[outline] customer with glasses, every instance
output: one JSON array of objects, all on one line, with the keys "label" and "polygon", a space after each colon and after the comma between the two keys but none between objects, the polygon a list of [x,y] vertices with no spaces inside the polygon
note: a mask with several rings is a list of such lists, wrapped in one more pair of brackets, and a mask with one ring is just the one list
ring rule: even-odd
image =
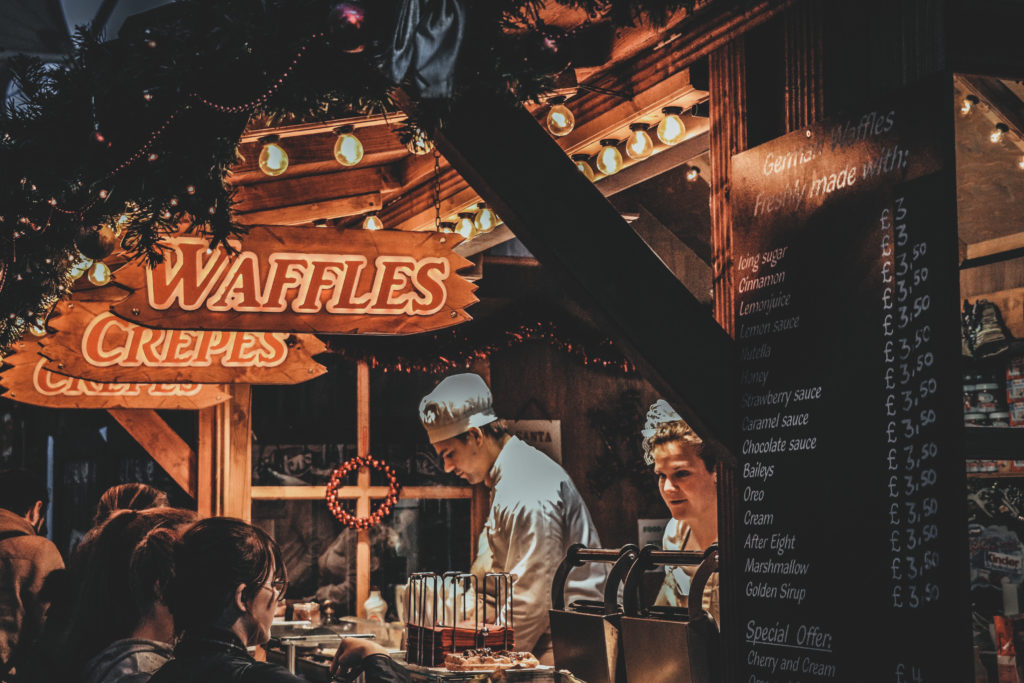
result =
[{"label": "customer with glasses", "polygon": [[[266,532],[237,519],[218,517],[200,521],[183,534],[175,549],[176,574],[168,594],[168,604],[182,635],[174,651],[174,657],[153,676],[150,683],[190,683],[222,681],[236,683],[306,683],[279,665],[254,660],[246,648],[267,643],[276,608],[287,590],[287,576],[278,545]],[[343,639],[332,670],[358,668],[365,672],[367,683],[392,683],[409,681],[408,675],[388,656],[384,648],[374,642],[358,639]]]}]

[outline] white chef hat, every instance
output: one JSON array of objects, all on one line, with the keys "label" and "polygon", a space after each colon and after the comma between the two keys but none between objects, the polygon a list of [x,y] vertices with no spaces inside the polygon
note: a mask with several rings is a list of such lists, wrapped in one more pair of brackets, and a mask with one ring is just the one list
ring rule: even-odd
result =
[{"label": "white chef hat", "polygon": [[472,373],[464,373],[444,378],[421,402],[419,408],[420,419],[432,444],[463,434],[473,427],[480,427],[495,421],[497,417],[494,412],[492,394],[485,382],[479,375]]},{"label": "white chef hat", "polygon": [[674,422],[681,422],[682,418],[668,402],[663,399],[658,399],[648,410],[644,427],[641,432],[645,463],[650,464],[654,463],[651,444],[651,439],[662,425]]}]

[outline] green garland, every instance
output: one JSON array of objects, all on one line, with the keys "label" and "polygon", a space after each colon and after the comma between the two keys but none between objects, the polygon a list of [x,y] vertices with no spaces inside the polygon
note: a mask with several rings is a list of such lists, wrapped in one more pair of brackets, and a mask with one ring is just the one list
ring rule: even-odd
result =
[{"label": "green garland", "polygon": [[[218,243],[245,232],[232,218],[233,192],[224,177],[238,160],[239,135],[253,116],[277,123],[293,119],[324,120],[396,110],[390,94],[394,86],[378,67],[375,49],[352,55],[326,20],[334,3],[326,0],[181,0],[126,22],[117,39],[102,43],[80,33],[74,53],[55,69],[30,58],[14,58],[9,64],[22,101],[6,105],[0,126],[0,269],[0,352],[20,338],[26,326],[45,320],[56,301],[70,295],[80,255],[75,241],[81,231],[116,225],[128,256],[161,261],[161,239],[188,218],[194,231]],[[560,36],[539,22],[540,0],[490,0],[466,3],[469,17],[455,78],[457,99],[482,89],[506,94],[520,102],[536,99],[552,85],[552,70],[565,66],[556,46]],[[622,26],[642,20],[663,21],[675,10],[692,7],[694,0],[557,0]],[[419,101],[412,122],[401,132],[406,139],[436,123],[448,103]],[[367,32],[371,46],[384,44],[391,30],[386,17]],[[390,2],[368,3],[368,12],[394,7]]]}]

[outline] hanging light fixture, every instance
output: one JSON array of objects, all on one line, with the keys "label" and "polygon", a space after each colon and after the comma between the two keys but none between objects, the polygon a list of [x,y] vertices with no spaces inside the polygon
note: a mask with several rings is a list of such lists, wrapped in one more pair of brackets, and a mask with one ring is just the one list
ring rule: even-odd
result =
[{"label": "hanging light fixture", "polygon": [[695,182],[700,176],[700,169],[694,166],[690,166],[685,173],[685,177],[687,181],[691,182]]},{"label": "hanging light fixture", "polygon": [[612,175],[618,172],[622,168],[623,162],[621,154],[617,148],[619,141],[614,139],[605,139],[600,141],[602,148],[598,153],[596,159],[596,165],[598,170],[605,175]]},{"label": "hanging light fixture", "polygon": [[28,330],[35,336],[40,337],[47,335],[47,330],[45,321],[41,319],[37,319],[37,320],[28,326]]},{"label": "hanging light fixture", "polygon": [[1006,124],[1001,122],[996,124],[989,137],[990,141],[994,144],[1000,143],[1009,129]]},{"label": "hanging light fixture", "polygon": [[406,143],[406,147],[410,153],[419,156],[425,155],[433,151],[434,147],[433,143],[422,130],[417,130],[411,139]]},{"label": "hanging light fixture", "polygon": [[259,140],[263,145],[258,160],[258,164],[261,171],[265,174],[272,177],[283,174],[287,170],[289,162],[288,156],[284,148],[279,145],[279,136],[275,135],[268,135],[263,137]]},{"label": "hanging light fixture", "polygon": [[680,107],[670,106],[662,109],[662,113],[664,117],[657,127],[656,134],[660,141],[667,145],[676,145],[684,140],[686,133],[686,127],[679,115],[684,111]]},{"label": "hanging light fixture", "polygon": [[960,110],[960,114],[965,117],[971,115],[979,103],[979,99],[977,96],[969,94],[964,97],[961,103]]},{"label": "hanging light fixture", "polygon": [[111,276],[111,272],[108,266],[103,261],[98,261],[93,264],[88,273],[88,279],[90,283],[97,287],[106,285],[110,282]]},{"label": "hanging light fixture", "polygon": [[567,135],[573,130],[575,123],[575,117],[565,104],[566,98],[562,96],[550,98],[549,103],[552,105],[548,112],[546,119],[546,125],[551,134],[559,137]]},{"label": "hanging light fixture", "polygon": [[468,240],[472,238],[476,235],[476,229],[474,221],[474,214],[470,212],[461,212],[457,214],[458,220],[454,229],[457,234]]},{"label": "hanging light fixture", "polygon": [[320,218],[314,220],[312,224],[314,228],[325,228],[329,225],[327,219],[323,218]]},{"label": "hanging light fixture", "polygon": [[474,220],[475,229],[478,234],[491,232],[500,222],[493,210],[488,207],[483,201],[477,205],[478,210],[475,215]]},{"label": "hanging light fixture", "polygon": [[454,233],[456,224],[450,221],[443,221],[445,222],[440,222],[439,227],[440,232],[448,234]]},{"label": "hanging light fixture", "polygon": [[367,214],[362,223],[362,229],[374,231],[383,229],[384,226],[382,221],[375,211],[371,213]]},{"label": "hanging light fixture", "polygon": [[579,153],[571,155],[571,158],[577,168],[589,181],[593,182],[595,178],[595,174],[590,164],[590,157],[586,154]]},{"label": "hanging light fixture", "polygon": [[640,160],[650,157],[653,151],[653,142],[647,131],[647,125],[643,123],[634,123],[629,126],[631,132],[626,143],[626,153],[631,159]]},{"label": "hanging light fixture", "polygon": [[364,149],[362,143],[354,134],[354,127],[351,125],[345,125],[338,128],[334,131],[337,137],[334,147],[334,156],[338,163],[343,166],[348,167],[358,164],[362,159],[364,155]]},{"label": "hanging light fixture", "polygon": [[1017,165],[1020,170],[1024,171],[1024,155],[1023,155],[1019,157],[1017,161]]}]

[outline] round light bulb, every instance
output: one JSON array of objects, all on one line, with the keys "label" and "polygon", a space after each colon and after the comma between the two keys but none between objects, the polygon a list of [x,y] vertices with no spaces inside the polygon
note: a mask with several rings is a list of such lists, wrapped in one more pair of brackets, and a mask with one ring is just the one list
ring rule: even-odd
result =
[{"label": "round light bulb", "polygon": [[98,261],[93,264],[88,273],[88,281],[95,286],[105,286],[111,281],[111,272],[108,266],[103,261]]},{"label": "round light bulb", "polygon": [[973,95],[966,95],[962,101],[960,109],[960,114],[965,117],[970,115],[974,110],[979,101],[977,97]]},{"label": "round light bulb", "polygon": [[994,144],[1000,143],[1003,139],[1005,134],[1008,130],[1008,126],[1003,123],[997,123],[995,127],[990,134],[989,139]]},{"label": "round light bulb", "polygon": [[364,155],[364,150],[361,141],[354,135],[352,126],[344,126],[336,130],[337,138],[334,147],[334,156],[338,163],[347,167],[356,165],[361,161]]},{"label": "round light bulb", "polygon": [[29,331],[32,335],[39,337],[45,336],[47,332],[45,321],[39,319],[27,327]]},{"label": "round light bulb", "polygon": [[598,170],[605,175],[612,175],[618,172],[622,168],[623,162],[621,154],[617,148],[618,141],[614,140],[601,140],[602,147],[596,158],[596,165]]},{"label": "round light bulb", "polygon": [[1018,168],[1023,171],[1024,171],[1024,155],[1022,155],[1022,156],[1018,158],[1017,163]]},{"label": "round light bulb", "polygon": [[383,223],[377,214],[371,213],[365,217],[362,224],[362,228],[366,230],[370,230],[374,231],[383,229]]},{"label": "round light bulb", "polygon": [[626,152],[629,157],[635,160],[640,160],[648,158],[653,153],[653,142],[647,131],[647,125],[640,123],[630,124],[631,131],[626,143]]},{"label": "round light bulb", "polygon": [[83,255],[81,255],[72,266],[70,273],[73,278],[77,279],[86,273],[93,263],[93,260]]},{"label": "round light bulb", "polygon": [[279,138],[275,134],[261,139],[264,143],[258,159],[258,163],[259,167],[263,173],[269,176],[277,176],[282,174],[287,170],[289,162],[288,156],[286,152],[278,143]]},{"label": "round light bulb", "polygon": [[680,116],[682,109],[678,107],[665,107],[662,111],[664,117],[657,127],[656,134],[660,141],[667,145],[675,145],[683,141],[686,134],[686,128]]},{"label": "round light bulb", "polygon": [[455,229],[455,223],[450,221],[440,222],[439,228],[440,232],[448,234],[454,233]]},{"label": "round light bulb", "polygon": [[476,229],[474,221],[474,214],[469,212],[462,212],[458,214],[458,220],[455,227],[455,232],[467,240],[470,239],[476,235]]},{"label": "round light bulb", "polygon": [[484,202],[478,205],[478,210],[474,218],[475,229],[477,233],[486,233],[491,231],[498,225],[499,221],[493,210],[488,207]]},{"label": "round light bulb", "polygon": [[685,176],[687,181],[691,182],[695,182],[699,178],[700,174],[699,168],[691,166],[691,167],[687,169]]},{"label": "round light bulb", "polygon": [[427,154],[433,151],[434,147],[433,143],[426,135],[423,131],[417,131],[411,139],[406,143],[406,147],[410,153],[418,156]]},{"label": "round light bulb", "polygon": [[585,154],[574,154],[571,158],[577,168],[589,181],[593,182],[595,178],[595,174],[589,162],[589,156]]},{"label": "round light bulb", "polygon": [[551,134],[558,136],[564,136],[568,134],[573,130],[575,123],[575,118],[571,111],[564,104],[565,98],[561,97],[556,97],[551,100],[552,105],[546,117],[546,125]]}]

